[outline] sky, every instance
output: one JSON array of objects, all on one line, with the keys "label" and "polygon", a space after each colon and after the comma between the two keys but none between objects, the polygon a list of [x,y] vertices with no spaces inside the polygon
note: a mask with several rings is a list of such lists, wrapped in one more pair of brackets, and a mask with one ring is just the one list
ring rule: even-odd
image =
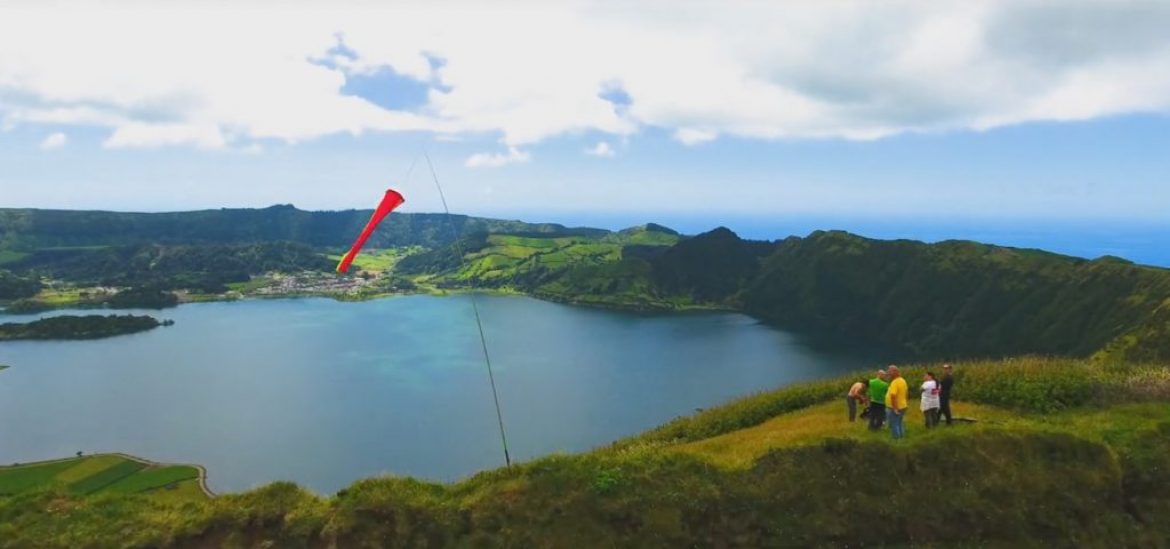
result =
[{"label": "sky", "polygon": [[406,211],[440,211],[438,196],[421,156],[429,155],[454,212],[614,227],[654,220],[695,231],[722,223],[759,238],[815,228],[850,228],[887,236],[934,238],[994,233],[998,227],[1045,227],[1105,238],[1117,226],[1170,227],[1170,3],[1164,1],[614,2],[115,2],[41,2],[2,0],[0,4],[0,206],[155,211],[292,204],[305,209],[368,208],[388,185],[403,190]]}]

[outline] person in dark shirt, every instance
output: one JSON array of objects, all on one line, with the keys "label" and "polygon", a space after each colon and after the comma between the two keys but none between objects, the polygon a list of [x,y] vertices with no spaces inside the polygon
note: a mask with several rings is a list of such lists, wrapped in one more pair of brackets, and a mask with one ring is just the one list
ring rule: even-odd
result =
[{"label": "person in dark shirt", "polygon": [[943,369],[943,375],[940,381],[939,408],[939,414],[945,418],[945,422],[948,426],[952,424],[952,414],[950,406],[950,400],[952,387],[954,383],[952,368],[950,364],[944,364]]}]

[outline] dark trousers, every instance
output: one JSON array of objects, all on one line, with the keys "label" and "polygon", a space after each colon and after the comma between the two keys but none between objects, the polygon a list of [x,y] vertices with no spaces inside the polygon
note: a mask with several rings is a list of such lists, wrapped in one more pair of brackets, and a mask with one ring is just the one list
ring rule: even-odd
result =
[{"label": "dark trousers", "polygon": [[952,424],[952,415],[949,400],[949,398],[941,398],[940,403],[939,414],[945,418],[945,422],[948,426]]},{"label": "dark trousers", "polygon": [[936,427],[939,423],[939,416],[940,408],[931,408],[923,411],[925,419],[925,424],[927,428],[931,428]]},{"label": "dark trousers", "polygon": [[884,404],[874,402],[870,404],[869,415],[869,421],[868,428],[871,430],[880,430],[884,424],[886,413]]},{"label": "dark trousers", "polygon": [[857,411],[857,401],[852,397],[848,396],[846,397],[848,412],[848,418],[850,422],[854,422],[856,417]]}]

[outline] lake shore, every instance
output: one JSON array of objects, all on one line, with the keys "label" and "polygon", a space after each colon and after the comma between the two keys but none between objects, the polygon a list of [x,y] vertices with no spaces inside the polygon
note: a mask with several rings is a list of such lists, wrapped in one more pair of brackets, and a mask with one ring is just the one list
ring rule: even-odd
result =
[{"label": "lake shore", "polygon": [[[342,302],[360,302],[397,297],[421,295],[441,296],[472,294],[504,296],[524,296],[550,302],[610,310],[633,312],[739,312],[729,308],[691,303],[677,303],[663,300],[639,301],[619,301],[579,298],[542,292],[527,292],[512,288],[440,288],[436,286],[423,286],[412,290],[360,293],[342,293],[330,291],[305,291],[295,290],[279,293],[262,293],[231,291],[220,294],[208,294],[177,292],[179,305],[194,303],[219,302],[228,302],[252,299],[262,300],[277,299],[326,298]],[[0,303],[0,315],[25,316],[60,310],[76,309],[99,310],[114,310],[103,302],[79,297],[60,297],[53,300],[39,303],[42,307],[28,310],[11,311],[7,308],[14,302]],[[82,295],[87,288],[80,288],[78,292],[70,292],[74,296]]]}]

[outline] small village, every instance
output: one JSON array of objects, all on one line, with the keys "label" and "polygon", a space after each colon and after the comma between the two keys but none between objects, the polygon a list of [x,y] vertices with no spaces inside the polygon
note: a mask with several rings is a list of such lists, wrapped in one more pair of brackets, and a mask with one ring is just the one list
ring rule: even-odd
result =
[{"label": "small village", "polygon": [[293,274],[272,273],[256,278],[250,286],[260,283],[268,283],[246,292],[243,295],[266,296],[276,296],[312,294],[316,295],[359,294],[377,287],[379,277],[375,275],[363,276],[342,276],[331,273],[305,271]]}]

